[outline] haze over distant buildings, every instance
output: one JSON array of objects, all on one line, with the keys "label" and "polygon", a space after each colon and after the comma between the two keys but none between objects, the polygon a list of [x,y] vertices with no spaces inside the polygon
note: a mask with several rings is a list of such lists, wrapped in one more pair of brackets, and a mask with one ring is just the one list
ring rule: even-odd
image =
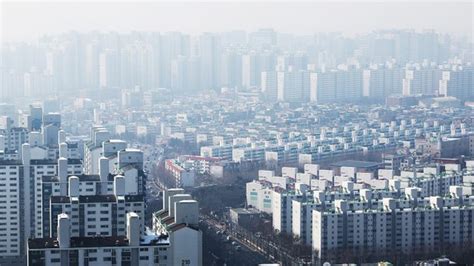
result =
[{"label": "haze over distant buildings", "polygon": [[209,31],[213,32],[235,30],[255,31],[259,28],[271,27],[280,32],[295,34],[310,34],[320,31],[338,31],[350,34],[365,32],[385,28],[411,28],[416,30],[431,29],[444,33],[468,34],[472,35],[473,27],[473,9],[471,1],[453,2],[426,1],[413,3],[408,1],[396,2],[329,2],[321,1],[315,2],[286,2],[226,2],[209,2],[205,3],[191,2],[161,2],[157,3],[147,2],[72,2],[68,3],[52,2],[47,3],[15,2],[6,2],[1,4],[2,38],[9,41],[31,40],[43,34],[58,33],[72,30],[83,31],[90,31],[94,30],[126,32],[131,31],[180,31],[193,34]]},{"label": "haze over distant buildings", "polygon": [[0,88],[0,266],[119,265],[262,265],[267,262],[282,265],[314,265],[366,263],[381,265],[446,265],[452,260],[463,265],[474,265],[474,55],[472,38],[472,2],[356,2],[164,3],[165,2],[1,3]]}]

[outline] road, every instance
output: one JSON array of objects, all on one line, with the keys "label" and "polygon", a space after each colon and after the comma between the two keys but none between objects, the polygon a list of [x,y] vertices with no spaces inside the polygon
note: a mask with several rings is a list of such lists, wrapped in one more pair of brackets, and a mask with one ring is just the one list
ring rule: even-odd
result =
[{"label": "road", "polygon": [[213,230],[222,232],[231,237],[233,241],[253,252],[260,255],[265,258],[268,262],[277,263],[284,265],[311,265],[311,258],[300,258],[292,256],[289,252],[280,246],[273,242],[236,225],[227,224],[215,217],[208,215],[201,215],[204,223],[208,226],[213,227]]},{"label": "road", "polygon": [[[231,265],[255,265],[266,262],[275,262],[275,256],[262,248],[263,244],[256,241],[242,234],[237,230],[231,228],[224,223],[216,218],[201,213],[201,224],[205,227],[203,231],[205,238],[209,241],[207,245],[209,249],[208,254],[202,254],[206,256],[210,259],[227,261]],[[147,201],[152,201],[156,199],[166,187],[160,180],[158,176],[153,176],[153,168],[158,166],[164,158],[162,148],[148,145],[140,146],[144,153],[144,170],[148,177],[146,186],[147,192]],[[231,237],[232,241],[226,241],[227,236]],[[210,245],[218,243],[218,246],[211,247]],[[273,250],[278,249],[274,245]],[[269,243],[264,246],[269,246]]]},{"label": "road", "polygon": [[146,192],[147,190],[147,201],[154,200],[161,195],[161,192],[167,187],[162,184],[157,176],[153,176],[153,169],[158,166],[163,159],[163,149],[161,146],[147,145],[143,145],[139,148],[141,148],[144,154],[144,170],[147,177]]},{"label": "road", "polygon": [[221,223],[209,216],[201,215],[201,219],[200,226],[203,232],[203,244],[204,262],[207,265],[240,265],[244,266],[253,265],[258,265],[264,263],[268,263],[269,261],[263,254],[247,243],[244,242],[231,236],[229,240],[229,231],[226,225]]}]

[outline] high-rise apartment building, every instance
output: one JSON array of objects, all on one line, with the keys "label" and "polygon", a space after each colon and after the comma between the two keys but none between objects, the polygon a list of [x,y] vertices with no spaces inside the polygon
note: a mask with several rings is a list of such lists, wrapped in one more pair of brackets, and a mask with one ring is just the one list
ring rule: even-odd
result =
[{"label": "high-rise apartment building", "polygon": [[293,102],[305,102],[309,100],[310,82],[310,72],[303,70],[292,70],[284,72],[277,72],[277,97],[278,101]]},{"label": "high-rise apartment building", "polygon": [[455,97],[462,101],[467,100],[474,100],[474,76],[473,78],[474,69],[471,65],[467,67],[455,67],[451,70],[443,71],[439,86],[439,94],[443,96],[450,96]]},{"label": "high-rise apartment building", "polygon": [[199,211],[198,202],[192,199],[189,194],[185,194],[183,189],[176,188],[165,190],[163,194],[163,209],[153,214],[153,231],[158,235],[165,235],[169,236],[170,246],[168,254],[168,265],[189,265],[198,266],[202,265],[202,231],[198,228],[199,216]]},{"label": "high-rise apartment building", "polygon": [[374,66],[370,69],[364,70],[364,83],[363,96],[371,99],[384,100],[387,96],[398,94],[402,94],[402,76],[403,70],[399,67],[391,65],[385,66]]},{"label": "high-rise apartment building", "polygon": [[264,95],[266,101],[274,102],[277,101],[278,97],[278,73],[275,71],[266,71],[261,73],[261,90]]},{"label": "high-rise apartment building", "polygon": [[163,235],[157,235],[150,232],[142,233],[143,228],[141,224],[143,217],[133,212],[127,212],[125,219],[126,223],[122,226],[126,228],[126,234],[122,234],[117,236],[89,236],[79,237],[71,234],[72,229],[75,222],[71,220],[71,216],[63,212],[56,217],[57,223],[57,236],[53,237],[30,239],[28,242],[28,265],[173,265],[168,260],[169,240],[167,236]]},{"label": "high-rise apartment building", "polygon": [[328,103],[336,101],[336,70],[315,73],[311,73],[310,90],[310,98],[311,102],[314,102],[320,104]]},{"label": "high-rise apartment building", "polygon": [[412,67],[407,67],[403,80],[403,95],[415,95],[419,94],[428,95],[437,95],[439,92],[439,83],[441,76],[442,71],[440,69],[430,66],[416,66]]},{"label": "high-rise apartment building", "polygon": [[472,221],[473,217],[472,211],[473,207],[471,198],[462,199],[462,187],[453,186],[450,190],[450,197],[435,196],[418,200],[415,194],[411,200],[406,206],[392,198],[385,198],[379,202],[372,202],[372,206],[367,209],[353,210],[347,201],[341,200],[336,200],[333,208],[325,210],[313,210],[313,247],[316,251],[318,257],[323,261],[334,258],[338,252],[356,252],[360,254],[373,255],[392,254],[397,252],[407,254],[419,252],[427,253],[451,246],[455,247],[464,243],[474,243],[474,237],[469,232],[474,225]]},{"label": "high-rise apartment building", "polygon": [[111,50],[106,50],[99,55],[99,86],[102,88],[107,88],[118,87],[120,83],[119,76],[120,71],[119,66],[119,56],[117,51]]},{"label": "high-rise apartment building", "polygon": [[217,89],[220,84],[219,76],[220,62],[221,48],[219,38],[217,35],[210,33],[205,33],[199,37],[199,54],[201,62],[200,70],[201,76],[201,85],[203,89]]},{"label": "high-rise apartment building", "polygon": [[348,66],[336,72],[336,78],[335,99],[338,101],[347,102],[351,102],[356,101],[362,97],[363,87],[363,73],[361,69],[356,68],[352,66]]}]

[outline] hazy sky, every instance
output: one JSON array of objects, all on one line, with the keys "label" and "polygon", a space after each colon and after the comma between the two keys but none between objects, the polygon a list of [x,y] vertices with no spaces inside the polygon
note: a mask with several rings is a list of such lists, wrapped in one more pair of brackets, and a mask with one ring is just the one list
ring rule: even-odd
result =
[{"label": "hazy sky", "polygon": [[428,1],[413,3],[407,1],[399,2],[311,2],[176,2],[138,2],[133,3],[120,1],[98,2],[6,2],[2,1],[1,6],[2,37],[4,41],[31,40],[43,34],[63,32],[71,30],[84,31],[94,30],[127,32],[132,30],[145,31],[180,31],[194,34],[206,31],[222,31],[238,29],[250,31],[264,27],[271,27],[280,32],[300,34],[313,33],[319,31],[341,31],[349,34],[370,31],[383,28],[412,28],[417,30],[432,29],[442,32],[473,34],[473,1],[455,2],[436,2]]}]

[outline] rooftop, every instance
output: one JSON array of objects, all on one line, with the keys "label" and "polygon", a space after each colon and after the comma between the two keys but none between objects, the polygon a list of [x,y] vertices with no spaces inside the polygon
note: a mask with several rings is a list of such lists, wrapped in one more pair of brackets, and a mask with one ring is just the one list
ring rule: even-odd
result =
[{"label": "rooftop", "polygon": [[173,224],[168,227],[168,230],[173,232],[183,228],[190,228],[197,231],[199,230],[199,228],[193,225],[181,223],[179,224]]},{"label": "rooftop", "polygon": [[[86,196],[79,196],[79,202],[82,203],[98,203],[110,202],[114,202],[118,201],[115,195],[90,195]],[[69,203],[70,201],[70,197],[68,196],[52,196],[50,199],[52,204],[53,203]]]},{"label": "rooftop", "polygon": [[232,208],[231,211],[235,212],[240,215],[251,214],[259,214],[260,212],[258,210],[254,209],[237,208]]},{"label": "rooftop", "polygon": [[[94,236],[92,237],[72,237],[70,241],[70,247],[73,248],[90,247],[127,246],[128,244],[128,239],[124,236],[109,236],[105,237],[101,236]],[[59,248],[59,241],[55,238],[37,238],[28,240],[28,245],[30,249],[42,249]]]},{"label": "rooftop", "polygon": [[91,195],[89,196],[79,196],[79,202],[84,203],[88,203],[105,202],[116,202],[116,196],[114,195]]},{"label": "rooftop", "polygon": [[143,204],[144,200],[144,195],[126,195],[125,197],[125,201],[128,202],[142,202]]},{"label": "rooftop", "polygon": [[377,162],[364,161],[350,160],[347,160],[338,162],[332,164],[332,166],[339,167],[347,167],[366,168],[370,168],[377,167],[381,165],[381,163]]},{"label": "rooftop", "polygon": [[50,198],[50,202],[53,203],[70,203],[70,197],[66,196],[51,196]]}]

